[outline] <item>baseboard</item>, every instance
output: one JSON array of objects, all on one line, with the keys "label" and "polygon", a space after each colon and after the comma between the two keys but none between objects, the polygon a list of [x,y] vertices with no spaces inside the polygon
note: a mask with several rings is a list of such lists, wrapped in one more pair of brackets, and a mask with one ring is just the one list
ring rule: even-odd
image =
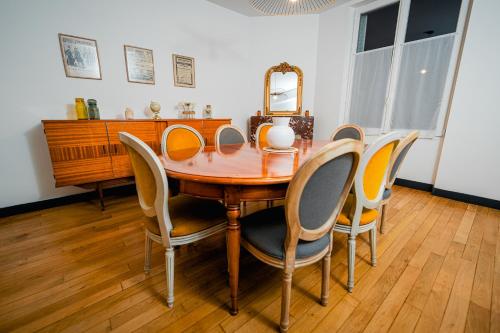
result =
[{"label": "baseboard", "polygon": [[433,188],[433,186],[434,185],[421,182],[409,180],[405,179],[397,178],[396,179],[394,184],[397,185],[414,189],[430,192],[432,192]]},{"label": "baseboard", "polygon": [[441,189],[433,187],[432,194],[434,195],[451,199],[464,202],[483,206],[496,209],[500,209],[500,201],[492,199],[477,196],[456,192]]},{"label": "baseboard", "polygon": [[[95,191],[91,192],[88,192],[77,194],[51,199],[1,208],[0,209],[0,218],[18,214],[31,212],[44,209],[56,207],[73,203],[99,199]],[[135,184],[129,184],[127,185],[104,189],[103,192],[105,197],[109,195],[130,195],[136,193],[136,189]]]}]

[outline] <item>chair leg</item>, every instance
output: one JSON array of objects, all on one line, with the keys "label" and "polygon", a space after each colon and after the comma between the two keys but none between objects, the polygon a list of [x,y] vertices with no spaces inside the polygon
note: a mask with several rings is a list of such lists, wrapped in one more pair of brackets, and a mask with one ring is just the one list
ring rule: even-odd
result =
[{"label": "chair leg", "polygon": [[377,244],[376,241],[377,229],[375,224],[375,227],[369,231],[370,235],[370,239],[371,259],[371,264],[374,268],[375,267],[377,263],[376,252],[376,248]]},{"label": "chair leg", "polygon": [[273,205],[273,201],[272,200],[268,200],[267,203],[267,208],[271,208]]},{"label": "chair leg", "polygon": [[352,291],[354,287],[354,270],[355,266],[356,244],[356,235],[353,235],[349,234],[348,239],[348,279],[347,286],[348,292],[352,292]]},{"label": "chair leg", "polygon": [[149,237],[146,232],[145,241],[145,256],[144,271],[147,273],[149,273],[151,269],[151,261],[152,245],[152,241],[150,237]]},{"label": "chair leg", "polygon": [[321,297],[321,303],[324,307],[328,304],[329,292],[330,269],[331,258],[331,254],[330,252],[323,258],[322,269],[322,276]]},{"label": "chair leg", "polygon": [[380,221],[380,232],[381,234],[385,233],[385,223],[384,225],[385,216],[386,204],[384,204],[381,206]]},{"label": "chair leg", "polygon": [[174,249],[171,247],[166,249],[165,255],[166,263],[167,285],[167,305],[170,309],[171,308],[173,307],[174,299]]},{"label": "chair leg", "polygon": [[282,289],[281,311],[280,330],[282,332],[287,332],[289,324],[289,316],[290,304],[291,292],[292,276],[292,272],[287,272],[286,270],[283,272]]}]

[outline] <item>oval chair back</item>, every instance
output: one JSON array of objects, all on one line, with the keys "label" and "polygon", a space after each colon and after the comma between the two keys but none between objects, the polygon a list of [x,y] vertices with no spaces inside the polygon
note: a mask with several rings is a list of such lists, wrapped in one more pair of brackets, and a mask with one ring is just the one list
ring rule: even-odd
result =
[{"label": "oval chair back", "polygon": [[407,155],[408,151],[419,137],[419,131],[413,131],[408,134],[405,138],[401,139],[394,152],[390,161],[388,171],[388,176],[386,185],[386,189],[390,189],[394,183],[397,175],[402,163]]},{"label": "oval chair back", "polygon": [[392,132],[379,138],[366,149],[361,160],[358,172],[355,178],[355,193],[356,205],[352,205],[355,207],[355,215],[352,219],[352,225],[353,233],[357,234],[357,229],[359,226],[360,217],[364,208],[374,209],[379,208],[383,195],[387,178],[387,171],[389,167],[389,163],[393,154],[394,150],[399,143],[400,133]]},{"label": "oval chair back", "polygon": [[362,142],[364,142],[365,138],[365,134],[363,129],[359,126],[355,124],[347,124],[341,126],[337,128],[331,136],[331,141],[334,141],[348,138],[358,140]]},{"label": "oval chair back", "polygon": [[165,171],[158,157],[150,147],[138,138],[126,132],[119,132],[118,135],[121,142],[126,148],[129,155],[135,177],[135,181],[140,205],[145,215],[150,218],[155,217],[157,218],[164,246],[169,247],[170,241],[170,230],[172,230],[172,222],[171,224],[168,208],[168,183]]},{"label": "oval chair back", "polygon": [[[285,267],[293,266],[295,259],[295,251],[299,240],[312,241],[320,239],[327,233],[331,233],[351,188],[356,174],[363,150],[363,144],[357,140],[345,139],[328,144],[301,166],[291,181],[286,195],[285,206],[287,225],[287,233],[285,241]],[[330,248],[333,242],[330,237]]]},{"label": "oval chair back", "polygon": [[176,124],[168,127],[163,132],[161,144],[161,150],[163,155],[176,156],[172,152],[184,151],[188,153],[188,155],[192,155],[204,149],[205,145],[204,139],[198,131],[192,127],[180,124]]},{"label": "oval chair back", "polygon": [[230,125],[226,124],[219,127],[216,132],[215,139],[216,149],[219,149],[221,145],[228,144],[243,144],[247,143],[245,136],[241,130],[237,127]]},{"label": "oval chair back", "polygon": [[257,128],[255,137],[256,145],[258,148],[262,148],[268,146],[267,137],[267,133],[269,130],[273,125],[272,123],[261,123]]}]

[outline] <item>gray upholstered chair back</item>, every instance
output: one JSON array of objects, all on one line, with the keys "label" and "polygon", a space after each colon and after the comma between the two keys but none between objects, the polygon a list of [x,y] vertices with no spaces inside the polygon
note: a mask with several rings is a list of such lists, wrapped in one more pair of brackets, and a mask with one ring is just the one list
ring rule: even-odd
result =
[{"label": "gray upholstered chair back", "polygon": [[388,181],[387,182],[386,188],[390,188],[393,184],[395,180],[400,167],[402,163],[406,157],[408,152],[417,139],[419,135],[419,131],[412,131],[408,136],[401,140],[396,149],[390,165]]},{"label": "gray upholstered chair back", "polygon": [[227,144],[241,144],[246,143],[246,140],[244,136],[239,129],[231,126],[224,126],[219,132],[217,137],[216,140],[218,140],[218,145]]},{"label": "gray upholstered chair back", "polygon": [[363,142],[364,140],[364,132],[361,127],[358,126],[353,124],[349,124],[340,127],[334,132],[331,138],[332,141],[335,141],[343,139],[351,139],[358,140]]},{"label": "gray upholstered chair back", "polygon": [[[293,242],[299,239],[310,241],[318,239],[331,231],[343,206],[353,182],[363,149],[363,144],[357,140],[349,139],[344,139],[329,144],[302,165],[292,180],[288,190],[285,204],[287,219],[289,241]],[[292,235],[295,231],[299,229],[299,235]]]},{"label": "gray upholstered chair back", "polygon": [[354,155],[350,153],[338,157],[324,164],[311,175],[303,190],[299,205],[299,216],[301,226],[307,229],[312,230],[319,228],[325,223],[332,214],[339,201],[340,197],[351,172],[354,162]]}]

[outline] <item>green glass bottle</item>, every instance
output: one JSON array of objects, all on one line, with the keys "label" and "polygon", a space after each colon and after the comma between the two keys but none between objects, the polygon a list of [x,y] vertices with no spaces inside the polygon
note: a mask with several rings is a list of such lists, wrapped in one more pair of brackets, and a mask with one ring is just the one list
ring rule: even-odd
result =
[{"label": "green glass bottle", "polygon": [[97,103],[95,99],[89,99],[87,100],[88,108],[88,113],[89,119],[94,120],[99,120],[100,118],[99,108],[97,107]]}]

